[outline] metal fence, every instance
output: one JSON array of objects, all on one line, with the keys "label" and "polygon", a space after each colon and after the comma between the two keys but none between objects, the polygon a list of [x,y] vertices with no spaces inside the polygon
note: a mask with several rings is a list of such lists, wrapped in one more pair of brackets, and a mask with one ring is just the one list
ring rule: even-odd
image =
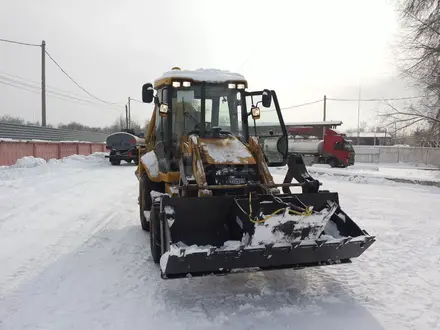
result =
[{"label": "metal fence", "polygon": [[62,129],[58,129],[45,127],[14,124],[4,123],[0,123],[0,138],[7,138],[17,140],[37,140],[60,141],[83,141],[99,143],[105,143],[106,139],[109,134],[97,132],[81,131]]},{"label": "metal fence", "polygon": [[420,164],[431,165],[440,167],[440,148],[410,147],[379,146],[363,146],[353,146],[355,151],[355,162],[366,163],[399,163]]}]

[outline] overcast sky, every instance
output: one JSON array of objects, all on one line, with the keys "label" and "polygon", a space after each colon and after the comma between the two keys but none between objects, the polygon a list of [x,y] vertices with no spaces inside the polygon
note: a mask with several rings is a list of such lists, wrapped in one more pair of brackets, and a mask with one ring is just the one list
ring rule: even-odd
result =
[{"label": "overcast sky", "polygon": [[[47,95],[47,120],[52,124],[75,121],[94,126],[110,125],[124,110],[123,106],[129,96],[140,99],[141,86],[175,66],[185,69],[216,68],[240,72],[247,77],[250,89],[269,88],[276,90],[282,107],[313,101],[322,97],[357,98],[359,82],[362,87],[362,98],[413,96],[397,76],[392,50],[398,28],[394,0],[245,1],[212,1],[78,0],[74,1],[58,0],[0,0],[0,38],[40,44],[43,39],[47,42],[47,50],[72,77],[93,94],[104,100],[121,104],[121,108],[109,107],[93,99],[99,106],[90,106],[57,99]],[[39,82],[40,78],[40,47],[27,47],[0,42],[0,77],[14,78],[8,74]],[[41,98],[39,94],[0,84],[0,115],[9,114],[29,120],[40,120]],[[357,127],[357,102],[347,103],[328,101],[327,120],[343,120],[344,128]],[[87,97],[47,58],[47,90],[59,89]],[[285,111],[286,121],[322,121],[322,103]],[[151,105],[132,103],[132,117],[143,121],[151,115]],[[361,119],[373,124],[375,112],[382,104],[361,104]]]}]

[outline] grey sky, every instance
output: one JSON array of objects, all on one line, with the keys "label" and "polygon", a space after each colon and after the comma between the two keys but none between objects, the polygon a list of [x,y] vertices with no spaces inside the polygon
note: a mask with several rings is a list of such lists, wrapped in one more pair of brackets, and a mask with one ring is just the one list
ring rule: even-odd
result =
[{"label": "grey sky", "polygon": [[[216,68],[240,72],[247,77],[251,89],[270,88],[277,91],[282,107],[317,100],[325,94],[329,97],[357,98],[357,86],[361,81],[363,98],[411,96],[415,93],[407,90],[399,79],[395,79],[395,67],[391,50],[398,30],[394,2],[389,0],[247,1],[211,1],[79,0],[75,1],[57,0],[0,0],[0,38],[36,43],[46,40],[48,52],[83,86],[101,99],[124,104],[128,96],[140,99],[141,85],[175,66],[186,69]],[[85,106],[48,97],[47,106],[48,123],[56,124],[75,120],[84,124],[99,126],[111,124],[124,109]],[[0,75],[4,72],[36,81],[40,81],[40,49],[8,44],[0,42]],[[36,94],[0,84],[0,115],[7,114],[20,116],[28,120],[40,120],[40,97]],[[357,126],[357,103],[328,102],[328,120],[343,120],[344,128]],[[51,63],[47,59],[47,85],[86,96]],[[322,103],[286,111],[285,115],[288,121],[322,120]],[[151,115],[151,106],[133,103],[132,117],[143,121]],[[374,123],[374,112],[381,104],[362,104],[362,119]]]}]

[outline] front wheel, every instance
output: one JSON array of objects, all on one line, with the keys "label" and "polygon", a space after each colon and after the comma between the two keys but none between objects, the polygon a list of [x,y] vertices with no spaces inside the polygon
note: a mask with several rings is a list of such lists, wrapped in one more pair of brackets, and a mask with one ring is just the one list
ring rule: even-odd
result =
[{"label": "front wheel", "polygon": [[[150,221],[146,217],[145,213],[150,211],[152,203],[150,193],[151,191],[150,186],[150,182],[145,172],[141,178],[139,182],[139,202],[140,220],[142,229],[146,231],[150,231]],[[150,217],[151,219],[151,214]]]},{"label": "front wheel", "polygon": [[157,205],[153,205],[153,206],[150,213],[150,247],[153,260],[156,264],[160,262],[161,254],[161,239],[160,241],[161,234],[160,230],[159,211],[159,206]]},{"label": "front wheel", "polygon": [[333,168],[338,166],[338,162],[335,158],[331,158],[328,162],[329,165]]}]

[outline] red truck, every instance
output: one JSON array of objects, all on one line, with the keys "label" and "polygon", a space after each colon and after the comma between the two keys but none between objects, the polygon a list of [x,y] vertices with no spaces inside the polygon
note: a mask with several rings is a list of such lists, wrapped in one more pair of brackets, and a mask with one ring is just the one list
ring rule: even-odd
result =
[{"label": "red truck", "polygon": [[312,127],[289,127],[288,131],[290,135],[288,144],[289,148],[289,152],[296,152],[302,154],[305,162],[313,164],[315,163],[328,164],[332,167],[346,167],[350,165],[354,165],[354,161],[355,153],[351,142],[347,140],[345,134],[338,133],[337,130],[326,128],[323,140],[317,138],[313,133],[317,129]]}]

